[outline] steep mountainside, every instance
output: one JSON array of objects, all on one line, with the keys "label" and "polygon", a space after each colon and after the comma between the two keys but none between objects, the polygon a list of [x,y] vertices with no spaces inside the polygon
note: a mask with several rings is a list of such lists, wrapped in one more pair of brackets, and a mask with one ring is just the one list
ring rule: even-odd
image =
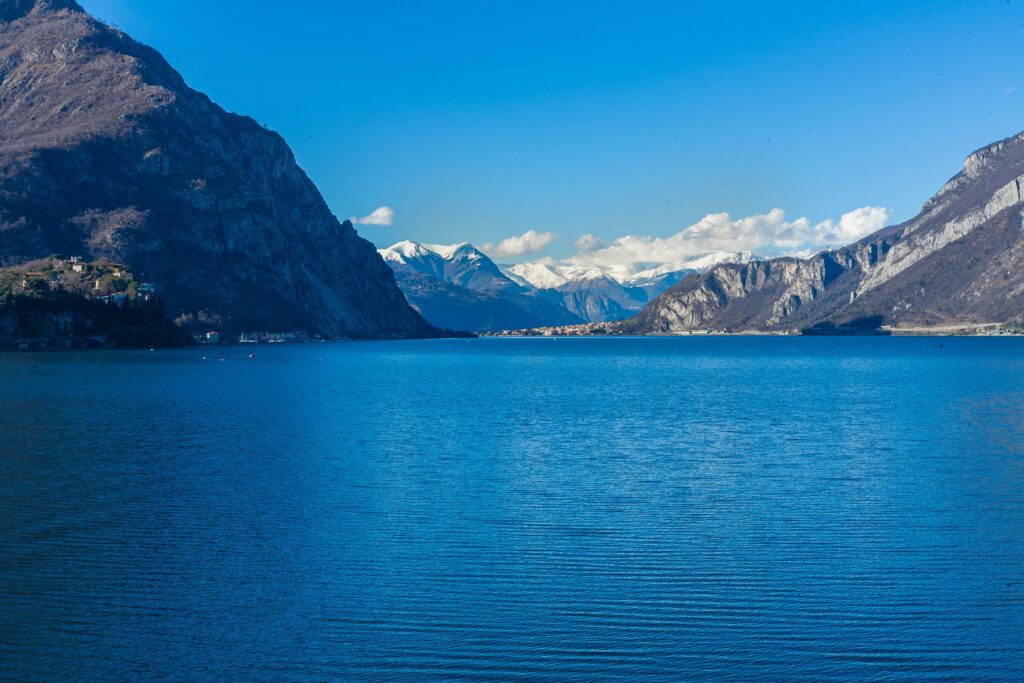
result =
[{"label": "steep mountainside", "polygon": [[230,329],[298,329],[357,337],[401,337],[431,335],[436,332],[407,304],[389,268],[348,223],[336,220],[282,138],[250,119],[225,112],[204,95],[191,89],[157,52],[88,17],[73,0],[0,0],[0,266],[19,264],[54,253],[124,263],[157,288],[172,317]]},{"label": "steep mountainside", "polygon": [[882,325],[907,327],[1018,321],[1024,314],[1024,232],[1022,186],[1024,179],[1024,133],[975,151],[965,161],[964,169],[941,188],[914,219],[882,230],[844,248],[824,252],[808,259],[785,258],[716,267],[704,274],[687,277],[622,326],[621,331],[644,334],[674,333],[692,330],[777,330],[798,329],[827,324],[872,330]]},{"label": "steep mountainside", "polygon": [[587,322],[601,322],[621,320],[632,315],[649,300],[649,293],[646,289],[628,287],[604,273],[595,276],[571,279],[552,290],[542,290],[546,294],[559,301],[569,310]]},{"label": "steep mountainside", "polygon": [[480,332],[571,324],[577,324],[581,321],[562,308],[534,295],[505,292],[479,292],[416,272],[396,267],[395,272],[396,278],[408,301],[432,324],[440,328],[470,332]]},{"label": "steep mountainside", "polygon": [[449,246],[425,245],[405,240],[379,252],[393,270],[399,285],[410,303],[432,324],[447,329],[471,331],[493,331],[502,329],[575,324],[583,321],[558,303],[550,301],[529,287],[524,287],[508,278],[490,258],[469,244]]},{"label": "steep mountainside", "polygon": [[503,266],[506,275],[523,286],[535,289],[547,299],[563,306],[583,321],[590,322],[599,322],[619,320],[628,317],[641,308],[649,299],[646,290],[629,288],[598,268],[589,267],[554,265],[539,263],[523,263]]}]

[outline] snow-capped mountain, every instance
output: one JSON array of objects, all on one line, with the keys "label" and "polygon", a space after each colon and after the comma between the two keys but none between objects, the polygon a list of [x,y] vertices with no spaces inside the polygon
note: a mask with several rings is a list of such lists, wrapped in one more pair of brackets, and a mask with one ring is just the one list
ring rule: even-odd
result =
[{"label": "snow-capped mountain", "polygon": [[609,273],[595,267],[572,265],[556,265],[541,263],[522,263],[501,266],[502,271],[509,277],[523,285],[539,289],[555,289],[570,282],[579,281],[598,280],[610,277]]},{"label": "snow-capped mountain", "polygon": [[694,273],[702,273],[718,265],[728,263],[741,264],[760,259],[754,253],[746,251],[735,252],[711,252],[690,259],[672,262],[624,276],[621,281],[631,288],[642,288],[647,294],[647,301],[652,301],[663,292],[687,276]]},{"label": "snow-capped mountain", "polygon": [[475,291],[490,292],[516,289],[520,286],[508,278],[492,260],[469,243],[462,243],[454,245],[435,245],[423,244],[410,241],[403,241],[379,251],[386,262],[392,265],[400,265],[418,272]]},{"label": "snow-capped mountain", "polygon": [[688,259],[675,261],[639,270],[627,267],[601,267],[590,265],[535,263],[524,263],[501,266],[502,271],[514,281],[540,289],[551,289],[559,287],[571,281],[611,278],[623,286],[647,285],[666,276],[701,272],[721,263],[745,263],[758,258],[752,252],[739,251],[735,252],[711,252]]},{"label": "snow-capped mountain", "polygon": [[[412,304],[433,324],[454,329],[484,330],[563,324],[570,322],[605,322],[630,317],[663,292],[689,274],[700,272],[720,263],[744,263],[757,258],[749,252],[713,252],[682,261],[654,265],[644,269],[573,264],[531,263],[498,265],[468,242],[447,246],[403,241],[379,252],[395,272],[400,286]],[[523,324],[523,315],[510,315],[511,310],[527,313],[526,319],[541,321]],[[428,279],[445,285],[431,284]]]},{"label": "snow-capped mountain", "polygon": [[705,271],[717,265],[728,263],[735,263],[740,264],[759,259],[756,255],[748,251],[724,252],[708,252],[689,259],[670,262],[625,276],[620,279],[625,283],[632,285],[643,282],[648,282],[663,276],[683,272],[688,273]]},{"label": "snow-capped mountain", "polygon": [[559,303],[543,295],[535,287],[525,286],[506,276],[491,259],[468,243],[446,246],[404,241],[378,251],[395,273],[396,280],[411,305],[436,326],[452,330],[483,331],[572,324],[584,322]]},{"label": "snow-capped mountain", "polygon": [[663,292],[690,274],[701,272],[720,263],[744,263],[757,258],[749,252],[713,252],[682,261],[677,261],[638,271],[628,268],[607,268],[570,264],[525,263],[500,266],[509,278],[522,285],[532,287],[546,294],[550,300],[558,300],[571,312],[589,322],[605,322],[630,317]]},{"label": "snow-capped mountain", "polygon": [[525,286],[535,288],[550,300],[559,302],[574,314],[588,322],[600,322],[623,319],[641,308],[647,300],[647,296],[630,290],[614,277],[598,268],[574,265],[557,265],[538,263],[503,265],[502,270],[512,279]]}]

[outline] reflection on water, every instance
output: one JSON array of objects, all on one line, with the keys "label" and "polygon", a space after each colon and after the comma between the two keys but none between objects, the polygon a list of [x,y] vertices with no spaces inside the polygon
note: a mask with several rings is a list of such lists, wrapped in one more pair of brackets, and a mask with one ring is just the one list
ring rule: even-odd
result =
[{"label": "reflection on water", "polygon": [[816,338],[478,340],[264,347],[228,350],[204,360],[205,351],[0,356],[0,679],[218,678],[324,680],[551,678],[557,680],[1011,680],[1024,678],[1024,341],[1009,339]]}]

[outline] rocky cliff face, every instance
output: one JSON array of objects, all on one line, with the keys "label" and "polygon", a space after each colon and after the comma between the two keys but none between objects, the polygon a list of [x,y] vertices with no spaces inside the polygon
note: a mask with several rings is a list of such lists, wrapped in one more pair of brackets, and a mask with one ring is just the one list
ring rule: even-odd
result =
[{"label": "rocky cliff face", "polygon": [[225,112],[204,95],[191,89],[157,52],[88,16],[73,0],[0,0],[0,266],[17,264],[54,253],[123,262],[157,287],[172,316],[233,329],[306,329],[326,334],[359,337],[402,337],[432,335],[435,331],[408,305],[391,272],[370,243],[359,237],[350,223],[336,220],[282,138],[248,118]]},{"label": "rocky cliff face", "polygon": [[725,265],[683,280],[622,326],[625,332],[652,334],[684,332],[694,330],[790,330],[828,323],[842,326],[870,320],[872,325],[913,326],[1006,322],[1024,316],[1024,198],[1021,187],[1024,177],[1024,133],[983,148],[967,157],[963,171],[949,180],[912,221],[885,229],[843,249],[823,252],[809,259],[780,258],[740,265]]}]

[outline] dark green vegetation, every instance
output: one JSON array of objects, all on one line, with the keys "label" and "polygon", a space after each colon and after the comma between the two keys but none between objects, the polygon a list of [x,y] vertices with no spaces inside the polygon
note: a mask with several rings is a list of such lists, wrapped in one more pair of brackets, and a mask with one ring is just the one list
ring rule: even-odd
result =
[{"label": "dark green vegetation", "polygon": [[186,331],[168,320],[165,309],[151,284],[138,282],[132,272],[120,265],[99,262],[87,263],[53,258],[0,270],[0,350],[32,350],[119,347],[178,346],[190,343],[191,337]]}]

